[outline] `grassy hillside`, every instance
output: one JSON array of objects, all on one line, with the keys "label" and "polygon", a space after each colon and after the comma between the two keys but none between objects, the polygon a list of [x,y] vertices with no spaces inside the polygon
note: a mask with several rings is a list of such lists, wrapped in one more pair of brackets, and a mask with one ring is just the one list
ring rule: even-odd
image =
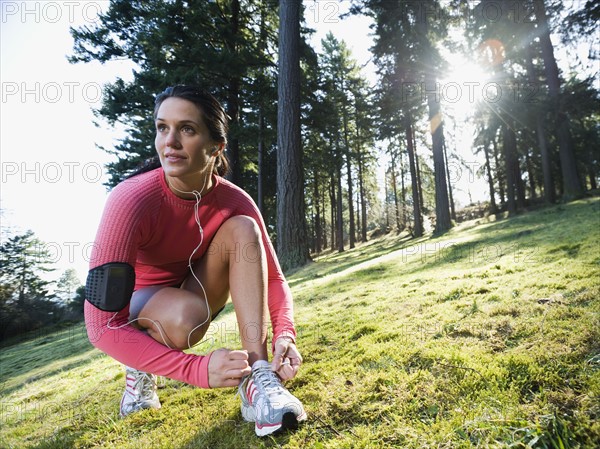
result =
[{"label": "grassy hillside", "polygon": [[[467,222],[441,237],[410,240],[386,237],[339,255],[325,256],[289,277],[295,297],[299,342],[305,361],[299,376],[286,385],[303,401],[310,419],[299,431],[265,439],[254,437],[253,426],[242,421],[235,389],[205,391],[165,379],[159,392],[163,407],[120,419],[117,408],[125,381],[120,365],[91,347],[80,325],[1,350],[1,413],[0,448],[260,448],[452,448],[487,447],[593,448],[600,439],[600,199],[594,198],[536,211],[508,220]],[[206,342],[193,350],[200,353],[219,346],[238,347],[231,307],[211,328]]]}]

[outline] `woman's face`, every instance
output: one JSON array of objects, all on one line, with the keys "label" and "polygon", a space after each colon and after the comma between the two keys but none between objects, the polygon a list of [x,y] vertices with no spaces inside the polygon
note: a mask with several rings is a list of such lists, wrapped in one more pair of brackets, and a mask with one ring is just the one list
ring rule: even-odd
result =
[{"label": "woman's face", "polygon": [[182,182],[200,179],[199,174],[212,171],[211,151],[214,144],[210,139],[210,135],[199,110],[195,104],[187,100],[175,97],[169,97],[162,102],[157,113],[155,123],[156,130],[155,145],[161,164],[166,175],[170,177],[181,178]]}]

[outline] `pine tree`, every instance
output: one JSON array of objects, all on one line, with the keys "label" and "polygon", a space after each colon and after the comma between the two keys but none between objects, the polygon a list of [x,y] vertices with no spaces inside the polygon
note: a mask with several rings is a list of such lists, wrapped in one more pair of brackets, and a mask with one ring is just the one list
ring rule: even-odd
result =
[{"label": "pine tree", "polygon": [[64,271],[57,283],[55,293],[61,300],[65,305],[69,305],[74,299],[77,292],[77,289],[81,286],[81,282],[78,277],[76,270],[71,268]]},{"label": "pine tree", "polygon": [[[258,123],[243,119],[247,110],[258,111],[257,98],[274,98],[275,84],[263,79],[254,82],[256,73],[262,71],[266,78],[273,75],[267,69],[274,66],[274,55],[268,54],[275,42],[277,23],[270,12],[272,3],[266,0],[255,2],[237,0],[208,2],[199,0],[165,2],[161,0],[114,0],[96,24],[71,30],[74,40],[74,54],[69,58],[72,63],[96,60],[102,62],[127,59],[136,64],[131,83],[118,79],[105,87],[103,103],[96,113],[110,124],[121,123],[127,128],[127,136],[113,149],[103,149],[117,157],[117,161],[108,164],[109,186],[114,186],[142,161],[154,155],[154,127],[152,117],[154,96],[170,85],[179,84],[197,85],[210,91],[224,104],[231,119],[228,152],[232,170],[231,179],[238,184],[245,184],[245,173],[255,160],[258,129],[254,125],[253,140],[247,139],[249,123]],[[250,158],[246,154],[251,148],[254,154]]]},{"label": "pine tree", "polygon": [[[436,93],[437,77],[442,63],[436,48],[436,42],[446,33],[446,24],[443,15],[438,14],[441,7],[439,1],[401,2],[389,2],[382,0],[370,0],[354,6],[353,13],[361,12],[371,15],[375,21],[375,32],[376,40],[373,51],[382,81],[382,101],[389,109],[384,108],[388,113],[381,116],[386,117],[396,104],[401,106],[396,121],[405,121],[403,132],[406,136],[410,126],[406,125],[407,118],[420,116],[422,109],[422,97],[426,98],[430,127],[435,178],[436,232],[443,232],[451,227],[446,170],[443,154],[443,121],[439,101],[439,97]],[[422,204],[419,197],[419,201],[414,201],[415,211],[415,234],[420,236],[419,215]],[[425,88],[422,92],[407,94],[408,89],[418,85]],[[395,129],[399,130],[398,123],[390,123],[387,131],[383,130],[384,135]],[[415,156],[415,183],[418,188],[418,160]],[[441,20],[430,20],[432,13]]]},{"label": "pine tree", "polygon": [[44,244],[36,237],[31,230],[24,233],[10,237],[0,246],[0,320],[3,324],[0,339],[32,330],[49,323],[57,321],[60,316],[60,311],[53,301],[54,297],[48,292],[52,282],[43,279],[40,274],[54,271],[48,267],[51,261],[49,252]]},{"label": "pine tree", "polygon": [[555,131],[558,142],[563,184],[563,196],[567,201],[581,196],[583,191],[576,165],[571,136],[569,118],[565,113],[561,96],[561,85],[558,68],[554,54],[554,47],[550,38],[550,27],[544,0],[535,0],[534,4],[538,23],[538,34],[543,57],[547,84],[554,112]]},{"label": "pine tree", "polygon": [[288,270],[302,265],[309,260],[308,242],[306,234],[304,194],[304,174],[302,164],[302,153],[300,129],[300,22],[301,3],[291,0],[280,0],[280,7],[278,102],[277,205],[277,247],[279,259],[283,269]]}]

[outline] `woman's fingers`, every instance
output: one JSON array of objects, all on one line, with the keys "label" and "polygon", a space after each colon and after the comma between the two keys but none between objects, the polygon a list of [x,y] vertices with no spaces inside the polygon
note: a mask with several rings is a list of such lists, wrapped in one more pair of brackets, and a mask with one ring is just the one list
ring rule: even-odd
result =
[{"label": "woman's fingers", "polygon": [[245,350],[230,350],[229,352],[229,356],[230,360],[248,360],[248,352]]},{"label": "woman's fingers", "polygon": [[239,379],[233,378],[235,379],[228,378],[226,379],[224,379],[221,386],[222,387],[226,388],[227,387],[236,387],[239,385],[240,381]]},{"label": "woman's fingers", "polygon": [[272,366],[273,371],[279,372],[283,362],[289,349],[290,345],[294,345],[288,337],[280,337],[275,341],[274,348]]},{"label": "woman's fingers", "polygon": [[[209,384],[211,388],[220,387],[233,387],[237,386],[243,377],[248,375],[252,372],[248,362],[248,354],[246,350],[235,350],[219,349],[214,352],[209,362]],[[278,345],[275,352],[272,367],[283,381],[292,379],[297,375],[299,368],[302,363],[302,358],[295,344],[289,341],[285,341]]]},{"label": "woman's fingers", "polygon": [[248,366],[248,368],[241,370],[243,369],[229,369],[227,370],[223,373],[223,377],[227,379],[235,379],[240,380],[251,372],[251,370]]},{"label": "woman's fingers", "polygon": [[288,380],[294,377],[294,370],[292,366],[289,358],[285,358],[279,369],[277,373],[283,381],[284,380]]},{"label": "woman's fingers", "polygon": [[248,363],[248,355],[246,351],[240,350],[234,350],[220,349],[214,351],[209,362],[209,383],[210,387],[228,387],[237,386],[243,376],[250,374],[251,369]]},{"label": "woman's fingers", "polygon": [[291,342],[285,341],[285,354],[282,354],[276,351],[284,346],[282,344],[279,349],[276,345],[276,349],[273,360],[273,370],[276,371],[282,380],[289,380],[293,378],[297,375],[300,366],[302,362],[302,358],[295,344]]}]

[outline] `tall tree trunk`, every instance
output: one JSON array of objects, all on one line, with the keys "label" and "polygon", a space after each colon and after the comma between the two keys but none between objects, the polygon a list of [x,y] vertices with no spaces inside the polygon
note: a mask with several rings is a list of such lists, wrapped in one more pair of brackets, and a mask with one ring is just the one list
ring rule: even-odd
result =
[{"label": "tall tree trunk", "polygon": [[538,113],[536,116],[536,133],[540,150],[542,162],[542,169],[544,184],[544,196],[545,202],[551,204],[556,202],[556,189],[552,171],[552,158],[546,134],[543,117]]},{"label": "tall tree trunk", "polygon": [[[443,131],[442,118],[439,103],[435,98],[435,94],[428,94],[429,120],[432,137],[432,144],[434,168],[435,188],[436,218],[435,233],[443,233],[452,227],[449,206],[448,190],[443,153]],[[425,84],[431,88],[435,89],[437,82],[434,76],[428,71],[426,74],[426,79]]]},{"label": "tall tree trunk", "polygon": [[591,164],[588,164],[588,174],[590,182],[590,188],[593,190],[597,189],[596,175],[594,171],[593,164],[589,163]]},{"label": "tall tree trunk", "polygon": [[516,201],[516,185],[515,172],[514,168],[515,164],[516,140],[514,131],[511,126],[510,122],[503,124],[503,148],[505,165],[505,169],[507,192],[507,206],[509,215],[513,215],[517,212]]},{"label": "tall tree trunk", "polygon": [[300,130],[300,67],[299,62],[300,40],[300,19],[301,3],[293,0],[281,0],[280,5],[278,103],[277,194],[277,244],[279,260],[283,269],[286,270],[300,266],[309,260],[307,236],[306,232],[301,139]]},{"label": "tall tree trunk", "polygon": [[[238,74],[233,74],[229,81],[228,90],[228,100],[227,98],[228,113],[231,118],[231,127],[230,138],[228,144],[228,152],[231,170],[230,180],[235,184],[242,187],[241,163],[239,149],[239,140],[238,135],[239,131],[240,109],[240,80]],[[236,44],[236,40],[239,36],[240,22],[240,4],[239,0],[231,0],[230,38],[228,42],[228,46],[232,54],[236,55],[238,50]]]},{"label": "tall tree trunk", "polygon": [[331,250],[334,251],[335,249],[336,235],[337,225],[337,221],[336,217],[337,217],[336,209],[337,201],[336,203],[335,184],[335,178],[332,170],[330,176],[330,188],[331,222],[331,230],[330,228],[331,236],[330,240],[331,244]]},{"label": "tall tree trunk", "polygon": [[235,184],[242,187],[241,165],[239,150],[239,140],[236,135],[237,133],[239,122],[239,84],[238,80],[232,80],[229,85],[229,93],[227,114],[231,117],[231,136],[228,141],[227,150],[228,157],[230,164],[230,172],[229,179]]},{"label": "tall tree trunk", "polygon": [[367,241],[367,221],[366,198],[364,182],[364,166],[359,120],[358,121],[359,113],[357,105],[355,100],[355,123],[356,131],[357,153],[358,174],[360,202],[360,220],[361,224],[360,229],[361,240],[363,243]]},{"label": "tall tree trunk", "polygon": [[391,162],[391,174],[392,188],[394,200],[395,210],[395,218],[397,231],[400,232],[401,228],[400,219],[399,203],[398,198],[397,187],[396,170],[396,166],[394,152],[390,152]]},{"label": "tall tree trunk", "polygon": [[386,224],[385,229],[387,233],[390,227],[389,219],[388,194],[388,182],[387,171],[388,170],[384,171],[384,196],[385,200],[384,202],[385,224]]},{"label": "tall tree trunk", "polygon": [[[534,113],[535,114],[536,134],[542,162],[542,167],[544,190],[544,201],[549,204],[556,202],[555,193],[555,187],[552,172],[551,156],[543,120],[542,113],[539,108],[535,108]],[[526,47],[526,63],[529,80],[535,86],[537,86],[538,78],[535,73],[535,69],[533,63],[533,52],[531,44]]]},{"label": "tall tree trunk", "polygon": [[535,5],[536,15],[538,22],[540,43],[542,51],[547,82],[551,99],[553,104],[555,113],[556,135],[559,147],[559,153],[561,164],[561,170],[563,181],[563,194],[565,200],[569,200],[583,196],[583,190],[577,170],[573,146],[571,140],[570,126],[568,117],[564,111],[562,102],[560,98],[560,82],[559,73],[550,36],[549,24],[544,0],[535,0]]},{"label": "tall tree trunk", "polygon": [[356,216],[356,232],[357,236],[361,234],[361,222],[359,213],[360,211],[360,195],[358,191],[356,193],[355,204]]},{"label": "tall tree trunk", "polygon": [[[265,131],[264,104],[261,98],[258,107],[258,157],[257,163],[258,167],[257,180],[257,203],[259,210],[264,218],[264,149]],[[267,41],[268,37],[266,23],[267,4],[262,0],[259,5],[260,13],[260,21],[259,48],[262,55],[267,55]],[[266,77],[265,70],[261,69],[259,76],[259,84],[262,86]]]},{"label": "tall tree trunk", "polygon": [[426,2],[421,2],[419,8],[420,19],[416,22],[416,28],[424,48],[423,62],[424,68],[424,84],[428,108],[428,117],[432,139],[433,162],[434,166],[436,220],[435,233],[442,233],[450,229],[452,225],[451,221],[446,174],[443,151],[444,138],[443,133],[443,123],[439,99],[437,93],[437,79],[433,59],[433,46],[429,39],[428,32],[428,15],[422,13],[421,9],[426,7]]},{"label": "tall tree trunk", "polygon": [[322,237],[323,241],[322,243],[322,247],[324,250],[327,246],[327,233],[326,229],[327,225],[325,216],[326,204],[326,190],[325,186],[323,186],[321,194],[321,209],[323,212],[323,218],[322,223],[323,221],[322,230]]},{"label": "tall tree trunk", "polygon": [[313,194],[315,209],[315,245],[316,253],[322,253],[322,229],[321,218],[320,201],[320,197],[318,181],[318,176],[315,172],[313,179]]},{"label": "tall tree trunk", "polygon": [[402,152],[400,152],[400,159],[401,181],[401,214],[402,230],[406,227],[407,220],[406,213],[406,197],[405,174],[406,176],[405,170],[405,166],[402,155]]},{"label": "tall tree trunk", "polygon": [[363,176],[363,159],[361,150],[359,147],[358,156],[359,184],[359,188],[361,209],[361,241],[366,243],[367,239],[367,229],[366,220],[367,222],[366,199]]},{"label": "tall tree trunk", "polygon": [[487,141],[483,146],[485,158],[485,166],[488,182],[489,191],[490,195],[490,214],[497,214],[497,208],[495,200],[494,182],[490,164],[490,160],[488,146]]},{"label": "tall tree trunk", "polygon": [[263,188],[264,176],[263,177],[264,168],[264,116],[263,115],[262,104],[259,108],[259,115],[258,119],[259,123],[258,136],[258,158],[257,162],[258,166],[257,181],[257,203],[260,213],[264,216],[264,186]]},{"label": "tall tree trunk", "polygon": [[354,218],[354,207],[353,198],[354,194],[352,186],[352,164],[350,160],[350,149],[346,140],[346,163],[348,182],[348,203],[349,225],[349,232],[350,234],[349,239],[350,245],[350,249],[354,248],[356,241],[356,234]]},{"label": "tall tree trunk", "polygon": [[316,221],[316,211],[315,204],[311,204],[311,209],[312,213],[311,214],[312,224],[310,236],[310,250],[309,254],[318,254],[317,249],[317,244]]},{"label": "tall tree trunk", "polygon": [[[590,185],[590,189],[594,191],[597,187],[596,177],[595,170],[595,165],[594,160],[597,149],[592,147],[588,149],[585,156],[586,166],[586,175],[583,176],[584,188],[586,188],[585,183],[585,176],[589,176]],[[585,125],[580,117],[578,120],[581,129],[585,129]]]},{"label": "tall tree trunk", "polygon": [[410,114],[407,114],[406,123],[406,127],[407,149],[409,157],[409,164],[411,176],[413,204],[413,215],[414,225],[413,234],[416,238],[422,236],[424,232],[422,218],[421,205],[419,195],[419,186],[415,161],[415,153],[413,143],[412,119]]},{"label": "tall tree trunk", "polygon": [[353,189],[351,171],[351,155],[348,132],[348,116],[346,104],[345,89],[344,81],[342,78],[342,91],[344,95],[342,102],[343,124],[344,147],[344,152],[346,160],[347,174],[348,202],[349,216],[349,245],[350,249],[354,248],[356,239],[354,207],[353,200]]},{"label": "tall tree trunk", "polygon": [[525,160],[527,172],[528,173],[530,196],[534,201],[537,197],[536,188],[536,184],[534,172],[533,161],[532,162],[528,149],[525,152]]},{"label": "tall tree trunk", "polygon": [[411,131],[413,146],[414,162],[416,170],[417,182],[419,201],[421,211],[421,215],[423,213],[424,203],[423,191],[422,186],[422,177],[421,175],[419,157],[417,151],[416,139],[415,137],[414,128],[412,125],[412,117],[411,119]]},{"label": "tall tree trunk", "polygon": [[[344,237],[343,233],[344,229],[343,216],[343,198],[342,183],[341,176],[342,178],[341,156],[340,159],[340,164],[337,171],[337,230],[336,234],[338,251],[343,253],[344,249]],[[339,147],[338,152],[339,154]]]},{"label": "tall tree trunk", "polygon": [[536,116],[536,133],[540,150],[542,162],[542,168],[544,187],[544,199],[546,203],[551,204],[556,202],[556,190],[554,180],[552,173],[552,165],[550,149],[548,143],[544,124],[544,120],[539,113]]},{"label": "tall tree trunk", "polygon": [[504,186],[505,186],[505,176],[501,172],[501,167],[499,157],[499,153],[498,144],[495,135],[492,141],[494,158],[498,181],[498,185],[500,198],[501,207],[503,210],[506,205],[506,198]]},{"label": "tall tree trunk", "polygon": [[456,222],[456,217],[455,206],[453,198],[453,191],[452,186],[450,180],[449,166],[448,162],[447,149],[448,148],[444,140],[443,149],[444,163],[446,170],[446,175],[448,183],[448,190],[450,209],[452,219]]},{"label": "tall tree trunk", "polygon": [[19,308],[22,310],[25,310],[25,296],[26,278],[27,264],[26,257],[23,253],[22,260],[22,266],[19,283],[18,291],[19,291],[17,303]]},{"label": "tall tree trunk", "polygon": [[[515,182],[517,205],[517,210],[521,210],[525,208],[525,187],[522,175],[519,158],[519,153],[515,149],[515,155],[514,164]],[[516,149],[516,133],[515,135],[515,148]]]}]

